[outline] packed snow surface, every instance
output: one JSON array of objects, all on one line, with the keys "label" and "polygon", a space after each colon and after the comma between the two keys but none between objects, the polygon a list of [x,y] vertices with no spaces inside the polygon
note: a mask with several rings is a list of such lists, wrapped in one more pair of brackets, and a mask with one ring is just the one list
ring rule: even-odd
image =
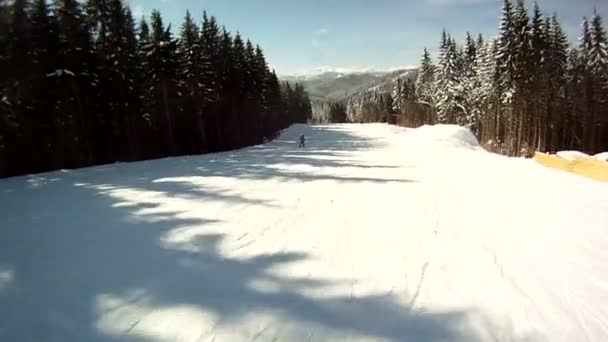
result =
[{"label": "packed snow surface", "polygon": [[599,153],[594,156],[597,159],[603,161],[607,161],[608,163],[608,152],[601,152],[603,153]]},{"label": "packed snow surface", "polygon": [[556,155],[562,158],[570,161],[574,161],[578,159],[587,159],[591,157],[589,155],[579,151],[561,151],[556,153]]},{"label": "packed snow surface", "polygon": [[[451,125],[406,129],[379,124],[362,125],[294,126],[272,143],[225,153],[105,166],[0,180],[0,341],[434,341],[608,341],[608,184],[544,167],[531,160],[508,158],[484,152],[469,131]],[[299,134],[307,135],[307,148],[297,149]]]},{"label": "packed snow surface", "polygon": [[474,149],[479,149],[480,147],[479,143],[471,131],[463,127],[454,125],[437,125],[433,126],[429,125],[425,125],[407,132],[409,133],[402,136],[408,141],[417,143],[434,144],[441,146],[447,146]]}]

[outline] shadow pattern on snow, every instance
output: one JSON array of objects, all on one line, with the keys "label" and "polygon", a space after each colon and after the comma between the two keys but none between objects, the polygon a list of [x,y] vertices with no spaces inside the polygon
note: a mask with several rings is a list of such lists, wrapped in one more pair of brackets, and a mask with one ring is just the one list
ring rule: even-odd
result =
[{"label": "shadow pattern on snow", "polygon": [[[147,189],[152,186],[149,182],[162,178],[186,177],[199,176],[206,177],[213,176],[239,179],[293,181],[303,181],[367,182],[380,183],[395,182],[404,183],[415,182],[415,180],[400,178],[367,177],[362,175],[373,169],[383,170],[405,168],[401,166],[368,164],[354,159],[353,153],[379,148],[383,146],[382,142],[362,136],[356,135],[339,126],[320,126],[310,127],[303,125],[296,125],[297,128],[290,129],[278,139],[270,143],[246,148],[241,150],[204,155],[199,157],[178,157],[135,163],[129,163],[118,166],[110,165],[72,171],[68,171],[74,178],[87,169],[99,174],[94,183],[115,182],[117,172],[120,172],[122,179],[129,180],[124,184],[113,185],[135,186],[144,185]],[[301,133],[305,133],[308,139],[307,148],[298,148],[297,137]],[[303,166],[307,171],[299,171],[280,166]],[[329,174],[320,168],[348,171]]]},{"label": "shadow pattern on snow", "polygon": [[[422,341],[475,340],[463,325],[467,312],[425,313],[414,312],[390,295],[366,296],[354,298],[340,296],[320,299],[306,295],[306,290],[323,288],[332,284],[326,279],[282,277],[273,272],[277,267],[309,258],[309,254],[288,252],[242,258],[231,257],[222,252],[223,234],[200,232],[183,241],[189,248],[163,243],[165,237],[185,227],[205,227],[218,222],[203,217],[187,218],[178,210],[154,211],[167,196],[181,196],[195,200],[267,205],[271,204],[222,189],[195,190],[178,186],[164,187],[153,181],[162,176],[194,174],[199,162],[173,159],[174,169],[155,171],[155,162],[124,165],[117,170],[114,166],[92,169],[87,173],[79,171],[0,181],[0,196],[0,215],[2,222],[0,233],[0,266],[11,271],[11,282],[0,288],[0,341],[156,341],[152,336],[126,334],[137,329],[138,320],[128,315],[115,323],[126,323],[127,327],[119,331],[108,331],[102,322],[131,303],[144,303],[153,312],[170,307],[186,306],[214,314],[221,323],[239,322],[248,314],[264,311],[277,312],[293,321],[319,326],[332,331],[397,341]],[[270,171],[256,173],[245,165],[257,158],[265,159],[263,153],[258,156],[214,156],[218,163],[236,163],[235,167],[223,174],[232,177],[280,177]],[[158,197],[126,203],[106,194],[108,190],[144,189],[159,192]],[[250,283],[259,280],[274,283],[277,290],[270,292],[256,290]],[[100,306],[99,300],[107,297],[128,299],[118,305]],[[370,147],[371,143],[361,139],[354,145],[336,144],[336,149]],[[279,144],[273,157],[266,157],[268,162],[281,157]],[[340,161],[327,160],[338,168]],[[358,139],[349,135],[349,141]]]}]

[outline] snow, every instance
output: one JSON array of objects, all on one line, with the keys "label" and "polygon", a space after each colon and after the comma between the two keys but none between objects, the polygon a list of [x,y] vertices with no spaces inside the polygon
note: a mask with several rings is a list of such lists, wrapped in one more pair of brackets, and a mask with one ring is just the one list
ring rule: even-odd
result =
[{"label": "snow", "polygon": [[434,145],[457,147],[468,149],[480,149],[479,143],[471,131],[463,127],[455,125],[424,125],[414,130],[408,131],[403,137],[408,141],[414,143],[424,143]]},{"label": "snow", "polygon": [[570,161],[574,161],[578,159],[586,159],[591,157],[589,155],[579,151],[560,151],[556,153],[556,155],[562,158]]},{"label": "snow", "polygon": [[594,156],[597,160],[606,161],[608,162],[608,152],[601,152],[603,153],[599,153]]},{"label": "snow", "polygon": [[[275,142],[225,153],[103,166],[0,180],[0,341],[371,341],[608,341],[608,184],[544,167],[529,159],[507,158],[483,151],[467,130],[453,126],[428,126],[410,130],[382,124],[348,125],[292,126]],[[297,149],[297,137],[307,135],[307,149]]]}]

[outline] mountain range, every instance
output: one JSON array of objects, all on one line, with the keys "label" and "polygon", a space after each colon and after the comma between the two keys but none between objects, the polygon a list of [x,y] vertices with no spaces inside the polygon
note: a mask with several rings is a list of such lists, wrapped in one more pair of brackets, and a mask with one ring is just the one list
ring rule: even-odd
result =
[{"label": "mountain range", "polygon": [[394,86],[399,78],[407,78],[414,79],[417,75],[417,68],[403,68],[387,71],[365,70],[361,71],[337,70],[328,70],[318,73],[303,75],[288,75],[280,76],[281,80],[293,82],[301,82],[308,93],[312,101],[340,101],[360,93],[377,90],[384,92],[391,92]]}]

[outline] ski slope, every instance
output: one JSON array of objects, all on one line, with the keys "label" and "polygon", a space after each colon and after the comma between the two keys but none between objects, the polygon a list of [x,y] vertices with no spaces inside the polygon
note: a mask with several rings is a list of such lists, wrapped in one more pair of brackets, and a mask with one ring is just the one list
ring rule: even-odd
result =
[{"label": "ski slope", "polygon": [[[410,130],[381,124],[358,125],[292,126],[277,141],[232,152],[105,166],[0,180],[0,341],[548,341],[608,341],[608,184],[544,167],[531,160],[508,158],[484,152],[467,130],[452,126],[427,126]],[[306,149],[297,149],[297,139],[303,132],[308,138]]]}]

